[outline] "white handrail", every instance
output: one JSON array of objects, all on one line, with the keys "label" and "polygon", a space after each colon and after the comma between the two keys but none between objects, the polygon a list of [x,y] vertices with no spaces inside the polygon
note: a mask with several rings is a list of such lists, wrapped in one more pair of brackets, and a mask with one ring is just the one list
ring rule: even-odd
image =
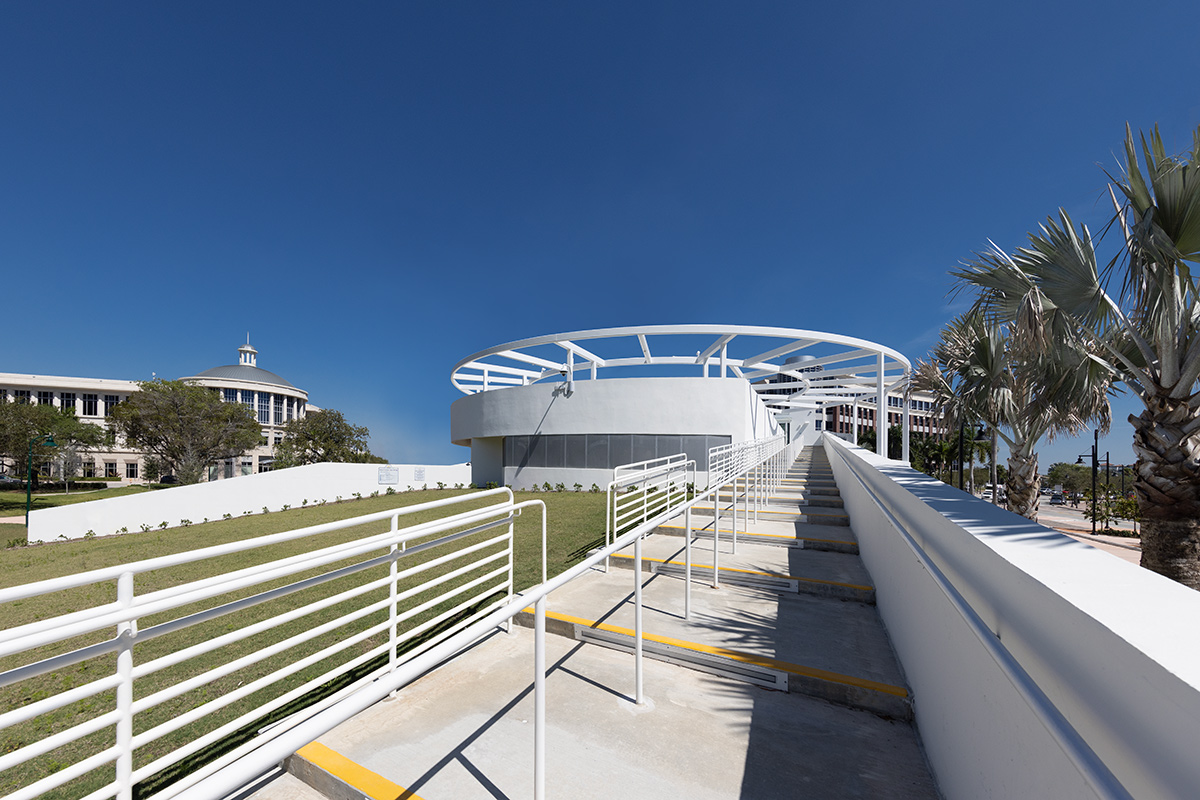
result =
[{"label": "white handrail", "polygon": [[[15,766],[102,728],[116,726],[116,744],[13,792],[5,800],[33,798],[106,763],[115,765],[115,780],[91,796],[129,798],[135,784],[355,668],[386,654],[385,662],[335,695],[289,717],[288,724],[262,731],[247,744],[256,746],[305,717],[318,713],[332,701],[402,666],[397,647],[443,623],[459,620],[404,654],[404,661],[421,654],[496,609],[510,604],[513,596],[513,520],[526,507],[542,509],[543,576],[546,568],[545,504],[539,499],[516,503],[510,489],[500,488],[364,515],[350,519],[0,590],[1,603],[94,584],[117,583],[117,601],[0,631],[0,654],[14,655],[80,635],[116,629],[114,638],[0,672],[0,686],[9,685],[111,652],[117,652],[115,673],[0,715],[1,730],[116,688],[115,708],[0,756],[0,771]],[[383,520],[390,521],[390,531],[137,596],[133,577],[160,569],[271,546]],[[388,574],[135,666],[134,645],[384,565]],[[387,640],[259,705],[134,771],[133,752],[159,737],[194,722],[381,633]],[[328,621],[318,621],[280,641],[220,660],[220,664],[134,700],[134,680],[361,597],[385,590],[385,596]],[[332,642],[305,657],[291,659],[262,676],[134,735],[133,718],[213,681],[308,642]],[[239,597],[138,630],[140,619],[267,584],[267,589],[247,597]],[[397,522],[405,516],[494,500],[500,501],[400,528]],[[400,571],[396,565],[429,550],[451,548]],[[423,612],[438,610],[432,618],[400,631],[399,626]],[[499,528],[503,532],[459,547],[458,541]],[[433,577],[397,590],[397,583],[424,573]],[[300,578],[280,586],[269,585],[293,574]],[[419,598],[413,607],[398,611],[398,603]],[[368,622],[370,615],[387,610],[384,620]],[[178,790],[169,786],[156,796],[167,798]],[[345,630],[358,619],[362,630]]]}]

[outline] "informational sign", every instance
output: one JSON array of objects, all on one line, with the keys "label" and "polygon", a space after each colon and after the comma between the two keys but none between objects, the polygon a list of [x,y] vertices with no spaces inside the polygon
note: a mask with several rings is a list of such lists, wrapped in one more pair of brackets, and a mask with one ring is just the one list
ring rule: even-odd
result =
[{"label": "informational sign", "polygon": [[394,466],[378,467],[378,485],[398,485],[399,481],[399,468]]},{"label": "informational sign", "polygon": [[426,474],[425,467],[421,466],[416,466],[418,467],[414,467],[414,480],[420,482],[424,482],[426,479]]}]

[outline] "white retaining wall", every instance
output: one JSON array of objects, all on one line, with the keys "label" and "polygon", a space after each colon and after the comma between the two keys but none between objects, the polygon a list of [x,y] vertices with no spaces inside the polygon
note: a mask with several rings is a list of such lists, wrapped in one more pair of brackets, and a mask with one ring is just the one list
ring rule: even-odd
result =
[{"label": "white retaining wall", "polygon": [[469,484],[471,480],[470,464],[442,465],[397,465],[322,463],[186,486],[180,486],[137,494],[33,511],[30,515],[29,542],[82,538],[90,531],[100,535],[142,531],[141,525],[178,527],[183,519],[198,523],[205,519],[216,520],[227,514],[237,517],[247,512],[262,513],[263,508],[278,512],[285,504],[294,508],[326,501],[333,502],[340,496],[348,501],[356,491],[365,497],[376,491],[383,495],[389,487],[398,492],[409,489],[435,488],[439,480],[452,488],[456,483]]},{"label": "white retaining wall", "polygon": [[866,564],[874,580],[879,609],[913,692],[917,725],[941,789],[947,798],[1088,798],[1103,796],[1092,788],[922,566],[871,495],[884,503],[1123,787],[1135,798],[1195,798],[1200,786],[1200,636],[1200,593],[970,496],[907,467],[825,435],[824,443]]}]

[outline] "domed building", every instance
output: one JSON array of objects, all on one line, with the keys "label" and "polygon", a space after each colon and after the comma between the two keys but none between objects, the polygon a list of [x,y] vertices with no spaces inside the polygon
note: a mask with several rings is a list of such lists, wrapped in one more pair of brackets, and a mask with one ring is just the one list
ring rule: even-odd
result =
[{"label": "domed building", "polygon": [[284,424],[293,419],[305,417],[308,394],[280,376],[257,366],[257,351],[248,342],[238,349],[238,363],[211,368],[182,380],[220,391],[223,401],[244,404],[253,412],[262,428],[262,439],[259,447],[245,453],[237,463],[227,459],[223,464],[210,466],[207,479],[212,480],[268,471],[273,467],[274,447],[282,441]]},{"label": "domed building", "polygon": [[[215,367],[182,379],[218,391],[225,402],[243,403],[252,410],[262,429],[260,445],[237,459],[210,466],[206,478],[212,480],[268,471],[274,466],[274,446],[282,441],[284,425],[290,420],[303,417],[309,409],[307,393],[280,376],[257,366],[257,351],[248,343],[238,348],[238,363]],[[103,427],[112,408],[139,390],[138,382],[128,380],[0,373],[0,402],[19,402],[50,405],[69,410],[82,420]],[[144,481],[144,454],[118,443],[113,449],[88,453],[76,466],[83,477],[102,477],[129,482]],[[0,473],[8,474],[12,466],[0,460]],[[58,465],[46,465],[46,469],[57,474]]]}]

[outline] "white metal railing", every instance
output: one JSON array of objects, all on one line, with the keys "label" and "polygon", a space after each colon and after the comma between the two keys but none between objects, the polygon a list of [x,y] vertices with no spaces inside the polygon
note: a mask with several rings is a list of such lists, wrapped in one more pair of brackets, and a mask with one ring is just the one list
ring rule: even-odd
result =
[{"label": "white metal railing", "polygon": [[[638,523],[575,566],[547,581],[545,505],[536,500],[516,504],[509,489],[497,489],[255,539],[0,591],[0,603],[105,581],[118,582],[117,602],[0,632],[0,657],[85,632],[116,626],[116,637],[0,675],[3,686],[97,654],[118,652],[116,673],[0,716],[0,729],[116,687],[118,707],[100,717],[107,726],[117,725],[116,745],[12,793],[5,800],[31,798],[104,764],[115,764],[117,779],[84,800],[130,797],[134,783],[353,668],[386,653],[389,661],[339,691],[259,732],[248,741],[160,791],[155,797],[203,800],[233,792],[314,739],[422,675],[533,604],[535,640],[535,799],[545,797],[545,597],[592,569],[620,550],[635,544],[636,615],[641,620],[641,539],[665,522],[683,513],[689,546],[691,508],[716,496],[720,484],[690,497],[684,485],[653,514],[643,513]],[[172,721],[133,736],[134,715],[175,696],[168,689],[133,701],[134,679],[367,592],[387,589],[387,598],[272,646],[273,653],[307,637],[330,637],[352,617],[387,609],[388,620],[360,630],[297,663],[309,664],[363,641],[369,636],[386,633],[389,640],[135,771],[132,766],[133,750],[177,727]],[[151,635],[160,635],[364,570],[387,565],[389,576],[135,667],[132,647]],[[392,530],[352,542],[141,595],[133,591],[134,572],[157,569],[299,539],[386,518]],[[512,522],[523,507],[542,507],[542,583],[517,597],[512,596]],[[383,554],[138,630],[138,620],[147,614],[163,612],[265,581],[275,581],[371,553],[383,549]],[[447,611],[402,632],[396,625],[439,604],[431,599],[400,612],[397,603],[493,564],[503,565],[436,597],[442,602],[476,591]],[[778,443],[753,451],[741,470],[726,474],[730,480],[780,480],[788,467],[781,459],[795,456],[794,447]],[[502,501],[400,529],[397,520],[404,515],[502,495]],[[503,527],[502,533],[400,571],[403,559]],[[465,611],[467,617],[400,656],[396,646]],[[401,588],[400,581],[471,555],[475,560],[417,586]],[[694,473],[695,465],[676,455],[657,465],[642,463],[642,472]],[[635,696],[643,703],[640,623],[635,632]],[[35,757],[36,743],[4,755],[0,770]],[[92,719],[53,737],[57,745],[99,725]],[[255,690],[248,688],[209,702],[228,705]],[[204,704],[184,714],[203,716],[217,707]],[[690,547],[685,591],[690,599]],[[623,469],[626,479],[638,470]]]},{"label": "white metal railing", "polygon": [[[515,504],[511,490],[501,488],[1,590],[0,605],[75,588],[116,584],[116,601],[0,631],[0,658],[11,664],[25,654],[34,658],[0,672],[0,687],[18,687],[24,682],[77,665],[111,670],[87,683],[0,713],[0,731],[83,701],[114,703],[111,708],[0,756],[0,773],[99,731],[116,728],[107,746],[10,793],[4,800],[31,799],[108,764],[115,778],[87,798],[131,798],[134,787],[247,726],[304,698],[325,684],[358,669],[362,674],[354,682],[292,714],[155,795],[167,799],[371,682],[513,600],[513,520],[523,507],[541,506],[545,579],[545,506],[539,499]],[[139,594],[134,581],[161,570],[223,556],[252,553],[352,527],[388,521],[390,529],[358,539]],[[196,722],[202,726],[182,744],[135,768],[135,753]],[[149,642],[217,619],[220,624],[199,630],[200,642],[160,654]],[[246,668],[245,681],[211,699],[194,693]],[[231,719],[213,716],[261,691],[269,697]],[[429,512],[440,516],[400,528],[402,517]],[[279,641],[260,641],[285,624],[291,626]],[[72,648],[40,658],[39,648]],[[80,647],[70,640],[82,636],[94,640]],[[336,581],[366,572],[354,583]]]}]

